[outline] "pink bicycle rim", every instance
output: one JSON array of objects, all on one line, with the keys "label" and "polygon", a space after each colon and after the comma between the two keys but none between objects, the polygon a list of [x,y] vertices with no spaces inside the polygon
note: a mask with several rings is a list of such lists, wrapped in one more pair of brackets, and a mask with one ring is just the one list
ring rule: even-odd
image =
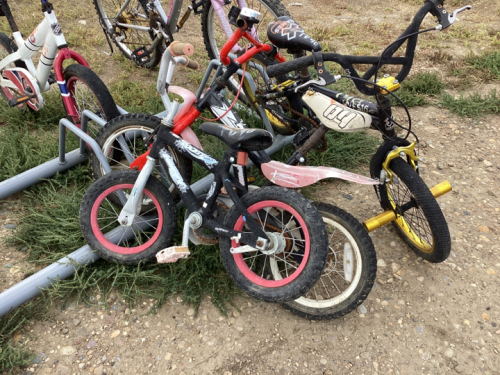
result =
[{"label": "pink bicycle rim", "polygon": [[151,246],[157,239],[160,234],[163,223],[163,216],[161,208],[156,198],[146,189],[143,190],[144,194],[153,201],[158,213],[158,226],[152,238],[148,241],[140,246],[129,248],[119,246],[109,241],[100,230],[97,219],[98,211],[101,203],[107,196],[116,191],[122,189],[132,189],[134,184],[122,184],[113,186],[102,193],[95,201],[91,211],[91,228],[98,241],[109,250],[121,254],[135,254],[145,250]]},{"label": "pink bicycle rim", "polygon": [[[263,287],[274,288],[281,287],[290,283],[300,275],[306,264],[309,257],[310,247],[309,241],[305,241],[305,250],[303,260],[297,269],[289,276],[280,280],[267,280],[257,275],[249,268],[244,259],[242,254],[233,254],[234,259],[237,266],[247,279],[256,284]],[[309,240],[309,234],[305,223],[300,215],[291,207],[283,202],[275,201],[264,201],[257,203],[248,208],[248,211],[251,215],[256,212],[264,208],[271,207],[275,207],[285,209],[295,217],[301,226],[305,239]],[[240,231],[243,229],[244,223],[243,217],[241,215],[234,226],[235,230]],[[233,240],[231,244],[232,247],[238,247],[238,244]]]}]

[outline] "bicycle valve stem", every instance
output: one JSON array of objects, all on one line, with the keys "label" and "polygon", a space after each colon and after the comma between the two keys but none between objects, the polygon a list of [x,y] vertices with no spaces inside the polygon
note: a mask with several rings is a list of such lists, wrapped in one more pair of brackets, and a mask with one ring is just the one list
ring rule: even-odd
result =
[{"label": "bicycle valve stem", "polygon": [[[395,212],[392,210],[387,210],[382,213],[378,215],[363,222],[364,227],[369,233],[379,228],[384,225],[393,221],[397,219]],[[448,181],[444,181],[433,187],[430,190],[434,197],[437,198],[451,191],[453,186]]]}]

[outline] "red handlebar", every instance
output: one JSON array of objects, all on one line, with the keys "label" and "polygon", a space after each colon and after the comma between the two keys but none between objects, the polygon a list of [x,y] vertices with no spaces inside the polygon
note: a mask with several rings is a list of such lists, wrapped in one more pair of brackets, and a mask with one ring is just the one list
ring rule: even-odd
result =
[{"label": "red handlebar", "polygon": [[[272,48],[269,44],[263,44],[255,40],[248,32],[243,30],[243,28],[237,28],[234,33],[229,39],[223,47],[220,54],[220,59],[222,63],[226,66],[230,64],[231,60],[228,55],[231,50],[238,42],[242,37],[248,40],[248,41],[254,45],[249,49],[242,55],[234,60],[241,65],[246,62],[252,57],[257,54],[261,52],[270,52]],[[278,54],[277,56],[282,56]]]}]

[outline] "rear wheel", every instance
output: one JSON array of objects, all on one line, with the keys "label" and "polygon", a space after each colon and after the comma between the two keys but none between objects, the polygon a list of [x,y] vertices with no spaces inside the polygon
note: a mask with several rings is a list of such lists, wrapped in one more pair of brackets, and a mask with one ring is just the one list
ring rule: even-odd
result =
[{"label": "rear wheel", "polygon": [[[83,110],[89,110],[107,122],[120,114],[114,100],[106,86],[98,76],[92,70],[82,65],[74,64],[69,66],[65,69],[63,74],[65,79],[69,94],[70,102],[78,117],[76,121],[80,122]],[[102,126],[92,121],[89,121],[87,131],[95,139]]]},{"label": "rear wheel", "polygon": [[[324,221],[328,235],[329,249],[327,265],[319,281],[303,296],[293,301],[283,304],[285,308],[298,315],[303,317],[317,320],[338,318],[348,313],[360,305],[366,298],[370,292],[375,281],[377,265],[376,254],[371,238],[359,222],[350,214],[332,205],[321,203],[314,203]],[[276,271],[276,265],[271,262],[271,271],[275,278],[279,277]]]},{"label": "rear wheel", "polygon": [[[147,0],[131,0],[119,15],[118,13],[125,2],[122,0],[94,0],[94,5],[99,17],[101,24],[109,36],[126,58],[133,59],[133,52],[143,48],[147,50],[152,47],[155,34],[150,28],[150,19],[152,15],[149,9]],[[149,68],[155,67],[161,59],[163,49],[161,40],[152,50],[149,56],[144,54],[144,58],[135,60],[137,64]],[[168,6],[170,2],[163,4],[163,9],[168,16],[169,12]],[[147,28],[150,30],[141,30],[133,29],[134,26]],[[152,16],[159,16],[155,14]]]},{"label": "rear wheel", "polygon": [[[258,189],[245,195],[242,200],[248,211],[262,228],[271,241],[270,249],[263,251],[256,251],[231,254],[231,248],[236,248],[245,245],[227,237],[221,237],[219,244],[224,265],[228,273],[235,283],[248,294],[258,299],[270,302],[281,302],[293,300],[304,294],[314,285],[321,275],[324,269],[327,255],[327,236],[323,222],[317,210],[301,195],[297,192],[279,187],[271,187]],[[224,221],[224,226],[246,232],[250,230],[235,206],[230,209]],[[275,262],[275,274],[269,277],[269,262]]]},{"label": "rear wheel", "polygon": [[276,61],[270,61],[260,54],[256,54],[247,65],[247,70],[251,75],[255,85],[255,96],[249,83],[246,80],[243,87],[248,102],[254,107],[259,104],[263,107],[274,131],[278,134],[287,135],[295,134],[300,129],[299,120],[303,117],[307,125],[311,122],[310,126],[314,126],[314,121],[303,115],[303,109],[302,100],[300,94],[290,95],[277,98],[267,99],[263,96],[274,91],[271,87],[286,81],[287,77],[286,75],[273,78],[269,78],[265,73],[267,66],[276,64]]}]

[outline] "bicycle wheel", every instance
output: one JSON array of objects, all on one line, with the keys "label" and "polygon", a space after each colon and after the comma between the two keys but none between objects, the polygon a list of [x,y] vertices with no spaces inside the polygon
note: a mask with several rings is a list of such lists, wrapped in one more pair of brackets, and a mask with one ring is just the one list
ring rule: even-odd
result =
[{"label": "bicycle wheel", "polygon": [[[211,1],[205,1],[201,18],[202,32],[205,45],[210,59],[215,59],[219,58],[220,51],[228,39],[221,24]],[[257,11],[262,14],[262,20],[254,26],[260,42],[264,43],[268,40],[267,35],[267,25],[271,22],[282,16],[288,16],[290,15],[283,4],[278,0],[247,0],[245,5],[249,8]],[[232,4],[223,5],[223,9],[226,21],[229,20],[227,16]],[[239,48],[243,48],[247,42],[242,39],[239,44]],[[228,23],[227,25],[233,30],[236,28]]]},{"label": "bicycle wheel", "polygon": [[[118,13],[126,0],[94,0],[94,5],[100,20],[101,24],[109,36],[126,58],[133,60],[139,65],[149,68],[155,67],[161,59],[163,48],[161,42],[154,47],[149,56],[145,53],[143,58],[137,59],[133,59],[133,55],[134,51],[144,51],[150,49],[153,44],[156,34],[150,29],[150,31],[133,29],[136,27],[143,27],[150,28],[150,18],[153,16],[149,10],[147,0],[131,0],[119,15]],[[170,10],[163,6],[164,11],[168,15]]]},{"label": "bicycle wheel", "polygon": [[[63,73],[70,97],[71,104],[78,115],[78,120],[81,120],[81,113],[85,110],[89,110],[108,122],[109,121],[120,114],[112,96],[106,86],[98,76],[92,70],[82,65],[74,64],[68,66]],[[87,130],[88,134],[95,138],[102,127],[93,121],[89,121]]]},{"label": "bicycle wheel", "polygon": [[[329,249],[327,265],[319,281],[303,296],[294,301],[283,304],[285,308],[298,315],[303,317],[317,320],[337,318],[345,315],[360,305],[366,298],[370,292],[375,281],[377,266],[376,253],[372,241],[365,229],[353,216],[339,208],[325,203],[313,203],[322,217],[327,229],[329,244]],[[276,262],[270,262],[271,272],[275,279],[279,278],[278,266]]]},{"label": "bicycle wheel", "polygon": [[[129,170],[127,171],[116,171],[104,176],[93,184],[84,195],[80,208],[80,225],[84,239],[89,245],[94,250],[104,259],[126,265],[130,265],[149,260],[153,258],[157,252],[168,246],[172,240],[176,225],[176,207],[168,191],[157,179],[150,177],[144,190],[145,199],[152,202],[152,207],[148,209],[141,209],[131,228],[123,226],[117,220],[123,205],[114,203],[116,199],[109,199],[113,196],[117,196],[120,191],[129,196],[140,172]],[[113,229],[116,244],[105,237],[105,234]]]},{"label": "bicycle wheel", "polygon": [[[202,33],[206,49],[210,59],[218,59],[223,45],[227,42],[228,38],[214,8],[211,0],[205,0],[201,17]],[[267,27],[270,22],[276,20],[278,17],[290,15],[283,5],[279,0],[249,0],[245,2],[247,7],[259,11],[262,15],[262,20],[254,26],[258,37],[257,39],[263,43],[267,42]],[[231,77],[228,84],[228,88],[233,94],[237,93],[239,86],[239,80]],[[225,21],[228,22],[228,13],[231,8],[232,4],[223,5],[223,10]],[[247,44],[246,40],[240,40],[239,44],[231,52],[236,53]],[[240,92],[240,99],[245,102],[249,102],[245,94]],[[233,30],[236,28],[227,22],[227,27]]]},{"label": "bicycle wheel", "polygon": [[[300,194],[294,191],[278,187],[260,188],[245,195],[242,200],[252,217],[256,219],[271,240],[270,250],[232,254],[229,250],[243,245],[226,237],[221,237],[219,244],[224,265],[228,273],[235,283],[252,297],[270,302],[283,302],[293,300],[306,293],[319,279],[325,267],[328,250],[325,226],[316,208]],[[236,206],[232,206],[224,221],[224,225],[239,231],[249,231],[248,227],[238,212]],[[277,263],[276,268],[281,278],[267,277],[270,259]]]},{"label": "bicycle wheel", "polygon": [[[0,61],[12,53],[17,51],[17,46],[5,33],[0,33]],[[12,98],[21,96],[25,93],[20,93],[17,89],[1,88],[0,94],[5,101],[8,101]],[[4,69],[8,69],[17,67],[27,69],[26,64],[22,61],[16,61],[7,65]],[[3,69],[0,72],[0,76],[2,75]]]},{"label": "bicycle wheel", "polygon": [[[448,225],[439,205],[426,184],[410,165],[402,158],[393,159],[389,166],[393,175],[393,182],[378,187],[380,203],[384,210],[394,210],[399,217],[393,223],[399,234],[403,239],[417,255],[430,262],[437,263],[446,260],[451,250],[451,240]],[[371,169],[372,178],[376,178],[379,168],[375,169],[372,162]],[[407,209],[408,205],[412,207]]]},{"label": "bicycle wheel", "polygon": [[[129,169],[130,163],[139,156],[147,151],[144,141],[160,124],[160,119],[154,116],[142,114],[128,114],[115,118],[106,124],[97,135],[96,140],[99,146],[103,152],[112,170],[118,170]],[[170,148],[168,148],[181,174],[187,183],[190,184],[192,176],[192,160],[183,156]],[[162,181],[174,198],[174,200],[178,200],[178,194],[167,173],[158,162],[154,175]],[[105,173],[95,153],[91,153],[91,167],[95,180],[105,174]]]},{"label": "bicycle wheel", "polygon": [[[253,107],[259,104],[263,107],[274,131],[278,134],[287,135],[295,134],[300,128],[299,122],[302,117],[307,122],[314,121],[303,115],[303,109],[302,100],[300,94],[296,94],[277,98],[267,99],[263,96],[274,91],[270,88],[277,84],[282,83],[288,79],[286,75],[281,76],[269,79],[264,73],[267,66],[276,64],[276,61],[267,59],[261,54],[256,54],[249,62],[247,66],[247,71],[252,76],[255,86],[256,91],[254,95],[249,83],[245,80],[243,88],[244,92],[249,104]],[[258,109],[257,114],[260,116]]]}]

